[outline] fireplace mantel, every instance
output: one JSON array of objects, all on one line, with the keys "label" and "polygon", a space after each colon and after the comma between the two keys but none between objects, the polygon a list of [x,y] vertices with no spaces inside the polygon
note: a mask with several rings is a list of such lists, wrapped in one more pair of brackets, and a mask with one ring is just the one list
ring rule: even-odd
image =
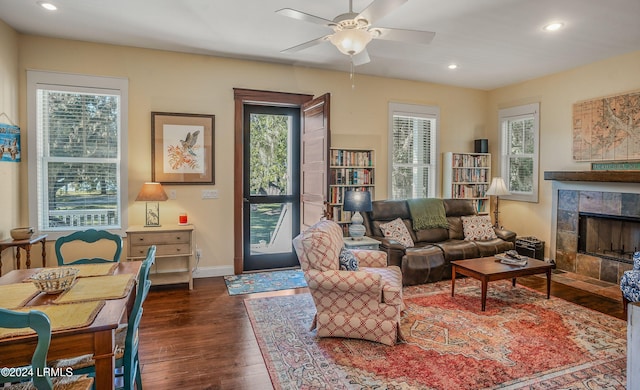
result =
[{"label": "fireplace mantel", "polygon": [[636,183],[640,183],[640,171],[544,171],[544,180],[567,181],[601,182],[613,182]]}]

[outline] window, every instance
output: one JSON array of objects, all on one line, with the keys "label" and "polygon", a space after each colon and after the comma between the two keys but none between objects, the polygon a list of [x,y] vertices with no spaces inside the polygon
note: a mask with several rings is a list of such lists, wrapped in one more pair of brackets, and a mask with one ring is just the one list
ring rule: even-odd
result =
[{"label": "window", "polygon": [[127,99],[128,83],[127,79],[89,76],[37,71],[28,71],[27,80],[29,155],[29,187],[30,223],[40,231],[55,235],[66,234],[70,231],[90,228],[119,230],[126,227],[127,183],[126,145],[127,123]]},{"label": "window", "polygon": [[502,198],[532,202],[538,202],[538,171],[539,127],[539,103],[532,104],[499,110],[499,120],[501,143],[501,168],[502,176],[509,190],[513,194]]},{"label": "window", "polygon": [[389,153],[389,193],[391,199],[404,199],[436,196],[437,170],[436,158],[437,154],[436,145],[439,117],[439,107],[389,103],[390,132],[389,143],[390,148]]}]

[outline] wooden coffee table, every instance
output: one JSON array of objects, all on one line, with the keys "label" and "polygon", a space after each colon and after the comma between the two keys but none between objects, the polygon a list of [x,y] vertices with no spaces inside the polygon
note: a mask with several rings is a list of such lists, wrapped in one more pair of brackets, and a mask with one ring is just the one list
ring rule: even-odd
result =
[{"label": "wooden coffee table", "polygon": [[481,310],[485,311],[486,306],[487,286],[489,281],[512,279],[512,285],[515,286],[517,277],[545,273],[547,277],[547,300],[550,296],[551,278],[551,271],[553,267],[551,263],[529,258],[528,263],[524,266],[518,266],[503,264],[494,257],[486,257],[472,259],[451,261],[452,267],[452,280],[451,291],[452,297],[454,296],[456,273],[474,278],[482,282],[482,290]]}]

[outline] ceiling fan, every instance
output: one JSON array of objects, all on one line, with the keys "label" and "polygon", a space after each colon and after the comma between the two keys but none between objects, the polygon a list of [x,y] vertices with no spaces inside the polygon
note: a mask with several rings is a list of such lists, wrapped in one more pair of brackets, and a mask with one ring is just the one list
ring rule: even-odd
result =
[{"label": "ceiling fan", "polygon": [[435,36],[435,32],[375,27],[371,27],[374,23],[408,1],[409,0],[375,0],[365,9],[359,13],[353,12],[352,5],[353,1],[349,0],[349,12],[341,14],[330,20],[289,8],[279,9],[276,13],[295,19],[322,25],[333,29],[334,33],[282,50],[283,53],[297,52],[328,41],[335,45],[341,53],[351,56],[353,65],[362,65],[371,62],[366,47],[372,39],[378,39],[423,44],[429,44]]}]

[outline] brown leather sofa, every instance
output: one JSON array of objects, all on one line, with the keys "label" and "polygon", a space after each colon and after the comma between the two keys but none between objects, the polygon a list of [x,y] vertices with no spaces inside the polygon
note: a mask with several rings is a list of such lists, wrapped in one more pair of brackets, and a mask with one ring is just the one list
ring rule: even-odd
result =
[{"label": "brown leather sofa", "polygon": [[[411,215],[406,200],[384,200],[372,202],[372,211],[363,213],[364,223],[367,235],[381,242],[380,250],[387,252],[388,264],[401,267],[403,274],[403,284],[407,285],[437,280],[451,277],[451,266],[450,261],[490,256],[512,249],[515,245],[516,233],[502,229],[494,229],[498,238],[489,240],[477,241],[464,240],[462,216],[469,216],[477,214],[472,200],[464,199],[443,199],[444,206],[449,228],[435,228],[413,231]],[[392,221],[398,218],[402,219],[411,235],[414,242],[415,248],[406,248],[397,241],[385,237],[380,229],[380,224]],[[428,253],[439,255],[435,248],[439,249],[444,259],[444,266],[438,275],[425,276],[420,274],[425,272],[425,267],[421,266],[415,267],[411,264],[403,264],[413,255]]]}]

